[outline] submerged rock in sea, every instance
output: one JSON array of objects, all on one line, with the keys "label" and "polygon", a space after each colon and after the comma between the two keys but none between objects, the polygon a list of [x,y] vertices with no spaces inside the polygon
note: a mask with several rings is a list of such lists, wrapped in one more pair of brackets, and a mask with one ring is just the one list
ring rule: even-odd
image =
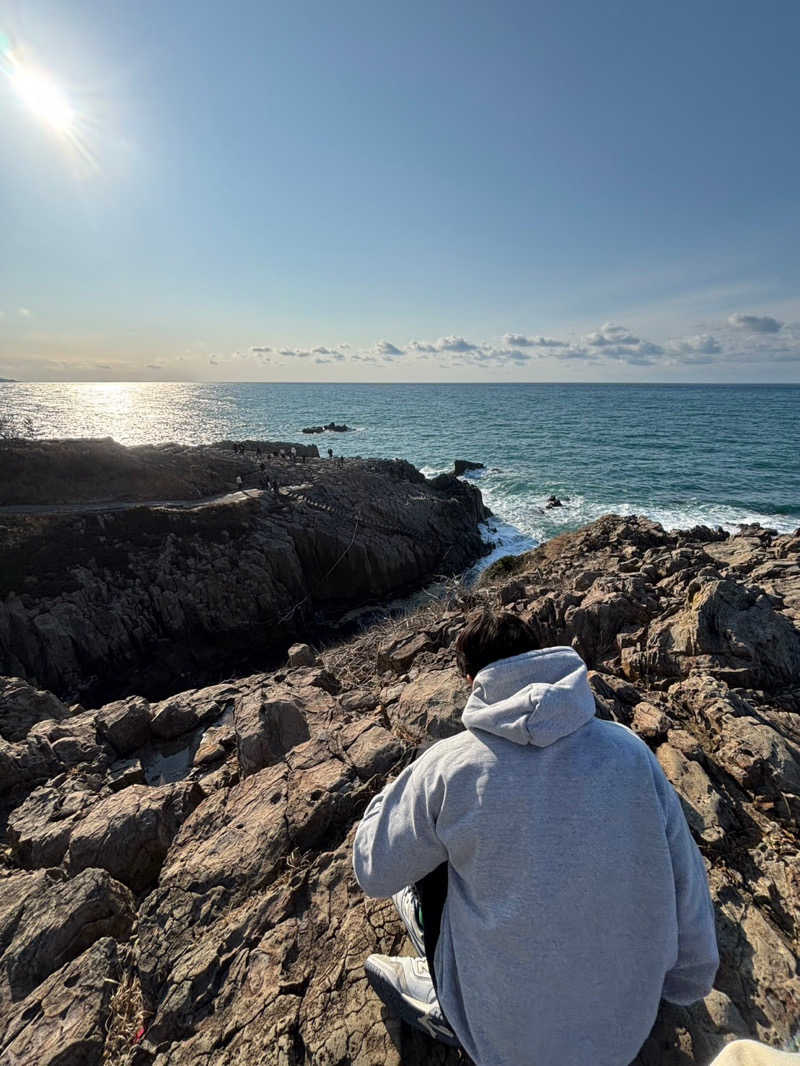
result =
[{"label": "submerged rock in sea", "polygon": [[484,463],[476,462],[460,459],[456,459],[454,462],[453,476],[461,476],[467,472],[482,469],[484,469]]},{"label": "submerged rock in sea", "polygon": [[[354,828],[368,800],[427,743],[458,731],[468,687],[454,669],[452,642],[474,605],[503,603],[532,622],[543,644],[576,644],[587,658],[598,715],[631,726],[651,746],[676,789],[708,869],[715,903],[721,962],[715,988],[705,1001],[683,1009],[665,1004],[634,1066],[705,1066],[726,1041],[746,1035],[780,1045],[794,1035],[800,1002],[797,949],[800,915],[800,679],[791,673],[800,612],[791,597],[800,579],[800,559],[791,539],[747,531],[740,539],[669,533],[644,519],[610,517],[546,543],[462,598],[362,634],[320,653],[321,665],[289,666],[173,697],[183,732],[165,741],[151,735],[125,758],[147,764],[157,746],[185,745],[184,780],[165,786],[133,784],[114,792],[118,752],[143,737],[156,705],[127,700],[75,716],[79,738],[89,715],[96,728],[96,748],[74,741],[69,770],[46,747],[70,721],[21,725],[11,749],[38,752],[42,782],[22,781],[4,795],[10,808],[6,877],[0,877],[0,988],[5,995],[0,1053],[20,1064],[118,1061],[121,1047],[140,1066],[240,1066],[242,1062],[413,1066],[462,1063],[459,1053],[408,1029],[388,1013],[366,983],[362,964],[369,953],[410,950],[391,901],[364,899],[351,870]],[[57,1058],[53,1033],[63,1026],[63,1058]]]}]

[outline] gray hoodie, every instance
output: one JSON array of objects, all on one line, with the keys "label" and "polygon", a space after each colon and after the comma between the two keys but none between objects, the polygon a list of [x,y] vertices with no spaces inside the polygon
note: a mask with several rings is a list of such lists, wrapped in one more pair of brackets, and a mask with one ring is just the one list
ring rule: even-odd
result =
[{"label": "gray hoodie", "polygon": [[496,662],[479,672],[462,716],[467,731],[434,744],[370,802],[356,833],[353,864],[359,884],[369,896],[390,896],[447,861],[450,882],[434,961],[442,1009],[469,1055],[481,1066],[624,1066],[634,1058],[653,1025],[661,997],[682,1005],[696,1001],[710,992],[718,964],[713,912],[704,863],[692,839],[677,796],[648,747],[627,727],[597,719],[585,664],[571,648],[546,648]]}]

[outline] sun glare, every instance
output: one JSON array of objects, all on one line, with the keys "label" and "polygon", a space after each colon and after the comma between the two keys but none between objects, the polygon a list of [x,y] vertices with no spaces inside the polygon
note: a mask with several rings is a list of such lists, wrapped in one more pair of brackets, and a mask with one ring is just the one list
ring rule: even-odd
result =
[{"label": "sun glare", "polygon": [[48,76],[23,63],[15,62],[10,75],[11,84],[19,97],[30,109],[35,114],[60,135],[68,135],[74,127],[76,115],[65,94]]}]

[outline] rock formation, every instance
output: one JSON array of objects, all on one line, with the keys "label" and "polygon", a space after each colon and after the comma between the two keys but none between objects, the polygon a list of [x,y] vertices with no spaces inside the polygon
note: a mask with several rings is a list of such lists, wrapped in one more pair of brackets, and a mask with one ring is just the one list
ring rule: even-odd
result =
[{"label": "rock formation", "polygon": [[337,424],[333,421],[325,425],[321,425],[310,427],[306,427],[302,429],[302,434],[319,434],[326,431],[339,432],[348,432],[352,431],[352,427],[350,427],[345,424]]},{"label": "rock formation", "polygon": [[411,952],[391,902],[364,899],[352,875],[350,853],[355,825],[369,798],[430,740],[457,732],[468,687],[455,671],[451,645],[471,606],[498,602],[529,619],[544,644],[571,643],[587,659],[599,716],[633,727],[652,748],[676,788],[709,871],[722,959],[714,992],[688,1009],[665,1005],[634,1066],[705,1066],[724,1042],[749,1035],[781,1047],[796,1033],[800,1016],[800,982],[797,971],[800,925],[800,558],[800,538],[751,529],[731,538],[704,529],[671,534],[645,519],[608,517],[490,570],[479,587],[315,654],[296,647],[292,665],[154,702],[131,696],[95,710],[72,707],[21,682],[5,680],[0,691],[0,800],[7,824],[0,879],[0,1062],[18,1064],[169,1066],[452,1064],[465,1061],[460,1054],[398,1024],[368,989],[362,966],[368,952]]},{"label": "rock formation", "polygon": [[[428,481],[407,461],[349,460],[339,466],[314,458],[306,462],[270,458],[265,443],[259,460],[254,447],[236,459],[222,446],[199,448],[123,449],[118,444],[80,442],[9,442],[17,460],[29,443],[31,468],[38,478],[39,460],[50,443],[54,468],[46,478],[63,477],[62,500],[71,492],[75,501],[59,509],[35,505],[39,495],[22,475],[3,491],[18,500],[23,488],[29,495],[0,516],[0,674],[22,677],[65,698],[96,702],[133,691],[152,697],[224,676],[234,670],[263,668],[275,662],[295,636],[307,636],[351,609],[411,592],[441,574],[460,571],[486,550],[476,527],[488,514],[476,489],[450,476]],[[116,502],[89,502],[91,466],[82,466],[89,443],[92,463],[114,468],[100,492],[116,492]],[[219,487],[230,476],[227,495],[196,501],[196,491]],[[234,491],[233,470],[245,470],[243,493]],[[265,477],[280,485],[277,493],[261,488]],[[142,471],[153,474],[153,483],[145,490]]]},{"label": "rock formation", "polygon": [[484,469],[484,463],[476,462],[460,459],[456,459],[454,462],[453,476],[460,476],[469,471]]}]

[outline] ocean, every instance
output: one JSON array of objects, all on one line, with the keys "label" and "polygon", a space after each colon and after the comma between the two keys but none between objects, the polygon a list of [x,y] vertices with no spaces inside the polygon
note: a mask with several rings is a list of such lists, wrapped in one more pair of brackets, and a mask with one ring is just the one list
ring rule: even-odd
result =
[{"label": "ocean", "polygon": [[[800,386],[752,386],[573,384],[391,384],[4,383],[0,385],[0,413],[31,417],[40,437],[110,436],[125,445],[174,441],[190,444],[229,438],[283,439],[317,443],[322,454],[407,458],[429,476],[450,469],[456,457],[483,463],[486,468],[471,475],[496,517],[490,536],[497,546],[492,556],[521,550],[608,513],[643,514],[672,529],[704,524],[735,530],[740,523],[758,522],[786,533],[800,527]],[[354,432],[303,436],[300,429],[333,421],[351,426]],[[545,510],[546,499],[553,492],[563,501],[563,507]]]}]

